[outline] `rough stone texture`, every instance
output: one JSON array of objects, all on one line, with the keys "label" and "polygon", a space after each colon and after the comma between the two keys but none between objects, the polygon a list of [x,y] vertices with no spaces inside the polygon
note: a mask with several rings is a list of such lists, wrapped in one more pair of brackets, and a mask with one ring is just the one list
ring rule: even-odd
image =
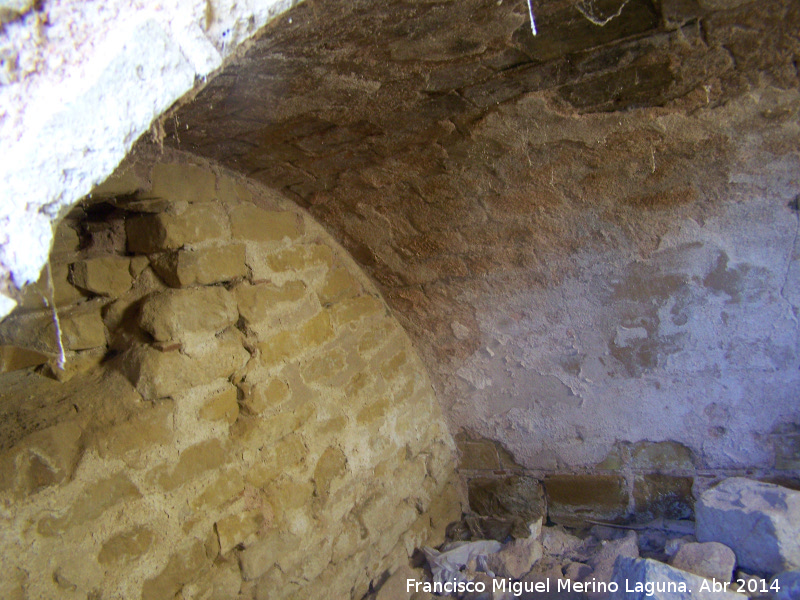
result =
[{"label": "rough stone texture", "polygon": [[731,548],[736,555],[737,564],[740,568],[763,572],[773,573],[800,568],[800,536],[797,531],[800,520],[800,493],[783,487],[742,478],[729,478],[702,494],[696,506],[697,538],[700,542],[718,542]]},{"label": "rough stone texture", "polygon": [[130,271],[130,259],[119,257],[103,257],[76,262],[72,267],[72,283],[78,287],[93,293],[116,298],[121,296],[130,289],[132,282]]},{"label": "rough stone texture", "polygon": [[547,497],[548,511],[549,518],[557,523],[569,525],[582,525],[587,517],[611,521],[619,519],[627,514],[628,506],[628,497],[621,477],[614,475],[554,475],[546,478],[544,485]]},{"label": "rough stone texture", "polygon": [[634,509],[639,520],[647,521],[660,517],[671,519],[691,519],[694,515],[694,499],[692,495],[693,478],[689,477],[683,477],[655,474],[648,474],[634,477],[634,487],[633,491]]},{"label": "rough stone texture", "polygon": [[525,524],[534,522],[546,515],[546,508],[542,486],[535,478],[513,476],[501,479],[491,479],[481,478],[471,479],[468,483],[468,496],[471,509],[479,515],[505,517],[517,517]]},{"label": "rough stone texture", "polygon": [[[639,558],[639,552],[636,532],[628,531],[623,539],[604,541],[596,553],[590,558],[589,563],[593,570],[591,574],[587,576],[586,581],[611,582],[615,577],[616,570],[621,558]],[[610,596],[607,592],[592,593],[592,598],[599,600],[604,600]]]},{"label": "rough stone texture", "polygon": [[690,542],[682,545],[670,559],[669,564],[675,568],[690,572],[705,578],[727,582],[731,581],[736,563],[736,557],[733,551],[726,546],[717,542],[695,543]]},{"label": "rough stone texture", "polygon": [[245,262],[245,248],[241,245],[228,245],[216,247],[210,247],[193,250],[179,250],[158,255],[153,257],[152,264],[154,268],[167,284],[173,287],[185,287],[195,285],[206,285],[229,281],[243,277],[247,274],[247,268]]},{"label": "rough stone texture", "polygon": [[[124,290],[99,285],[58,309],[70,377],[60,382],[44,375],[56,359],[29,346],[40,344],[54,351],[53,313],[34,304],[22,307],[2,323],[4,373],[0,371],[0,506],[4,506],[1,561],[8,574],[0,579],[2,597],[99,597],[228,600],[232,598],[359,598],[404,563],[419,545],[443,539],[446,526],[461,516],[461,497],[455,481],[455,451],[423,364],[372,284],[317,223],[286,200],[210,165],[187,164],[187,156],[167,151],[167,166],[137,180],[116,187],[135,194],[87,205],[76,220],[69,214],[69,230],[82,232],[85,247],[68,231],[60,234],[54,264],[123,264],[129,279]],[[129,255],[121,220],[143,216],[193,240],[165,253]],[[199,256],[192,279],[171,282],[191,287],[169,288],[158,260],[188,254]],[[270,234],[262,240],[253,229],[227,229],[227,212],[239,210],[248,201]],[[208,258],[232,249],[238,266],[233,278]],[[223,226],[200,223],[192,209],[211,203]],[[145,158],[134,170],[150,170]],[[270,273],[270,282],[258,278],[255,273]]]},{"label": "rough stone texture", "polygon": [[292,22],[270,27],[243,57],[165,123],[171,144],[214,158],[290,195],[326,225],[379,285],[430,366],[451,430],[499,441],[529,470],[555,472],[594,468],[619,440],[679,443],[690,452],[641,458],[642,465],[664,459],[709,469],[774,468],[772,447],[760,441],[777,423],[797,421],[793,404],[800,380],[796,314],[800,304],[796,245],[797,145],[799,9],[793,0],[756,3],[545,0],[534,5],[540,35],[532,37],[525,2],[418,3],[326,0],[292,9]]},{"label": "rough stone texture", "polygon": [[179,214],[159,213],[137,216],[126,219],[127,246],[129,251],[137,253],[151,253],[180,248],[189,244],[228,237],[227,218],[221,206],[213,202],[192,204]]},{"label": "rough stone texture", "polygon": [[[622,557],[615,566],[613,579],[620,588],[610,596],[610,600],[642,600],[647,597],[659,600],[735,600],[742,597],[724,586],[724,582],[716,582],[719,588],[715,588],[711,582],[693,574],[678,570],[657,561],[649,559],[639,559]],[[626,590],[626,579],[629,585]]]},{"label": "rough stone texture", "polygon": [[229,292],[220,286],[194,289],[170,290],[147,297],[142,305],[139,323],[142,328],[152,335],[155,341],[183,341],[199,333],[217,333],[236,323],[239,317],[235,301]]}]

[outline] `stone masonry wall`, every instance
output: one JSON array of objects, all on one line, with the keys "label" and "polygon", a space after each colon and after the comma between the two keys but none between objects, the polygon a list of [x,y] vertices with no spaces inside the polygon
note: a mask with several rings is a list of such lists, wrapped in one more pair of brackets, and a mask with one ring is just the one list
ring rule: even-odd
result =
[{"label": "stone masonry wall", "polygon": [[[62,597],[170,599],[295,598],[361,598],[373,580],[395,569],[420,545],[461,514],[454,478],[454,449],[425,370],[404,332],[367,278],[319,226],[287,201],[244,180],[176,155],[151,169],[139,163],[95,191],[95,197],[60,223],[51,255],[52,286],[44,279],[27,289],[15,312],[0,324],[0,527],[1,597],[9,599]],[[55,321],[46,303],[56,304],[66,362],[60,370]]]}]

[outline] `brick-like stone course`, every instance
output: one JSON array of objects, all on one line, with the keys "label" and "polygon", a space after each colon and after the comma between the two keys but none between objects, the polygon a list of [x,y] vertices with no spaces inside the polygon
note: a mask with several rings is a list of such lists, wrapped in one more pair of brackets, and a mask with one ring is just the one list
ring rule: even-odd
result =
[{"label": "brick-like stone course", "polygon": [[[82,393],[81,382],[90,377],[95,412],[30,434],[0,454],[0,498],[14,499],[19,516],[11,534],[37,538],[36,551],[0,552],[4,564],[24,566],[36,579],[29,593],[50,598],[56,585],[81,594],[171,600],[180,589],[188,597],[229,598],[360,597],[385,570],[393,570],[461,513],[461,500],[453,487],[454,450],[424,368],[402,330],[367,279],[315,223],[287,203],[265,193],[260,200],[231,178],[179,160],[154,167],[151,187],[116,202],[113,233],[104,237],[101,220],[92,222],[93,240],[113,239],[115,243],[81,251],[71,219],[59,235],[53,270],[65,290],[56,301],[72,390]],[[36,368],[55,369],[56,339],[51,311],[31,301],[0,326],[4,378]],[[127,377],[135,401],[119,405],[113,387],[101,398],[108,372]],[[76,571],[67,557],[79,551],[85,564]]]}]

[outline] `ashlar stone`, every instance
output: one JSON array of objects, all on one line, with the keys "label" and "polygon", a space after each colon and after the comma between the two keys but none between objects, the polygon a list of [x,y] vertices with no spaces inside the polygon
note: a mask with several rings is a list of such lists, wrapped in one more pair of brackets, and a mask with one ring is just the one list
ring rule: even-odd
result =
[{"label": "ashlar stone", "polygon": [[215,246],[192,250],[179,250],[156,255],[151,258],[151,264],[158,275],[171,287],[186,287],[194,285],[210,285],[234,280],[247,276],[247,267],[245,263],[245,247],[236,243],[231,245]]},{"label": "ashlar stone", "polygon": [[199,333],[215,334],[236,323],[238,316],[236,304],[231,293],[219,286],[185,289],[174,289],[152,294],[146,298],[142,304],[139,321],[140,326],[158,341],[182,341],[188,336]]},{"label": "ashlar stone", "polygon": [[152,186],[150,190],[142,194],[143,197],[163,198],[174,202],[179,201],[194,203],[209,202],[215,199],[216,193],[216,175],[211,171],[196,165],[177,163],[157,163],[152,170]]},{"label": "ashlar stone", "polygon": [[373,296],[366,295],[349,299],[336,304],[331,309],[333,321],[337,327],[375,315],[386,312],[386,309],[380,299]]},{"label": "ashlar stone", "polygon": [[98,556],[98,563],[105,565],[129,562],[138,558],[145,554],[150,548],[155,538],[155,536],[152,530],[143,526],[137,526],[133,528],[117,534],[108,539],[102,546]]},{"label": "ashlar stone", "polygon": [[132,286],[132,277],[130,271],[130,258],[118,256],[103,256],[79,261],[72,264],[71,278],[74,285],[89,292],[112,298],[118,298],[126,293]]},{"label": "ashlar stone", "polygon": [[130,350],[125,356],[123,367],[129,379],[145,398],[154,399],[166,397],[202,384],[206,384],[220,378],[226,378],[245,365],[250,356],[235,332],[229,331],[211,339],[207,348],[200,354],[193,356],[186,355],[176,350],[172,351],[162,352],[149,346],[138,346]]},{"label": "ashlar stone", "polygon": [[196,477],[201,475],[209,470],[218,468],[227,462],[226,449],[218,439],[210,439],[191,446],[182,452],[176,465],[171,468],[165,465],[154,468],[148,475],[148,479],[166,491],[172,491]]},{"label": "ashlar stone", "polygon": [[267,264],[272,271],[277,273],[290,272],[301,272],[310,269],[322,267],[329,268],[333,265],[333,255],[329,246],[321,244],[314,244],[312,245],[295,245],[267,257]]},{"label": "ashlar stone", "polygon": [[277,378],[266,382],[258,382],[254,383],[246,382],[242,383],[243,395],[243,405],[251,414],[259,414],[271,408],[276,408],[290,397],[290,391],[289,384],[283,380]]},{"label": "ashlar stone", "polygon": [[29,435],[14,447],[0,455],[0,492],[11,492],[17,497],[35,493],[47,487],[68,481],[72,476],[83,450],[82,431],[76,422],[64,422]]},{"label": "ashlar stone", "polygon": [[168,399],[159,402],[151,408],[147,408],[133,415],[129,420],[104,430],[97,434],[95,446],[97,451],[101,458],[118,458],[126,462],[129,466],[140,468],[144,465],[144,456],[147,451],[159,446],[169,444],[173,438],[172,426],[174,411],[174,402]]},{"label": "ashlar stone", "polygon": [[228,218],[221,206],[213,202],[191,204],[180,216],[166,212],[139,215],[126,219],[127,245],[129,252],[147,254],[178,249],[188,244],[193,244],[210,240],[228,239]]},{"label": "ashlar stone", "polygon": [[38,522],[37,529],[39,534],[49,537],[60,535],[70,527],[84,526],[100,517],[105,511],[121,503],[141,498],[141,494],[139,490],[124,473],[117,473],[87,486],[81,495],[64,516],[60,517],[49,516],[43,518]]},{"label": "ashlar stone", "polygon": [[314,472],[315,495],[322,500],[326,500],[331,490],[331,486],[334,480],[344,475],[346,471],[347,461],[343,452],[338,447],[328,447],[323,453],[317,462]]},{"label": "ashlar stone", "polygon": [[320,301],[323,305],[331,304],[337,301],[357,296],[361,293],[362,289],[361,285],[351,273],[346,268],[336,268],[329,272],[317,294]]},{"label": "ashlar stone", "polygon": [[201,418],[212,421],[224,421],[232,425],[238,417],[239,412],[238,395],[238,391],[236,387],[232,386],[227,386],[224,390],[216,394],[206,401],[204,405],[200,408],[199,414]]},{"label": "ashlar stone", "polygon": [[252,204],[243,203],[232,208],[230,216],[232,233],[235,239],[260,242],[278,242],[285,239],[294,240],[301,236],[304,230],[303,221],[298,215],[289,211],[270,211],[262,209]]},{"label": "ashlar stone", "polygon": [[302,299],[306,293],[306,285],[301,281],[290,281],[281,286],[268,283],[262,283],[254,285],[244,284],[237,286],[234,292],[240,314],[248,324],[256,324],[264,321],[279,308],[290,305]]},{"label": "ashlar stone", "polygon": [[328,312],[322,311],[307,321],[295,330],[280,332],[258,345],[262,365],[266,367],[273,367],[297,357],[304,351],[310,350],[333,338],[334,332]]},{"label": "ashlar stone", "polygon": [[44,364],[50,359],[49,355],[33,350],[11,345],[2,345],[0,348],[0,373],[8,372]]},{"label": "ashlar stone", "polygon": [[244,478],[238,471],[230,470],[219,475],[196,499],[192,501],[192,506],[197,509],[216,508],[225,504],[242,493],[245,489]]}]

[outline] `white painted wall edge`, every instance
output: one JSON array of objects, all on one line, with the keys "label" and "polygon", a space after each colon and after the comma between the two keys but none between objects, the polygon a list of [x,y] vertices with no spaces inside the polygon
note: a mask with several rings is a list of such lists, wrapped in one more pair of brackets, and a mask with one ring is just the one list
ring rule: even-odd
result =
[{"label": "white painted wall edge", "polygon": [[136,0],[51,0],[43,6],[44,14],[33,11],[6,26],[0,36],[0,51],[13,57],[18,73],[7,72],[0,88],[0,144],[3,148],[0,175],[0,319],[15,307],[12,291],[38,279],[50,251],[53,223],[70,207],[110,175],[138,139],[171,105],[199,84],[269,21],[301,0],[169,0],[155,3]]}]

